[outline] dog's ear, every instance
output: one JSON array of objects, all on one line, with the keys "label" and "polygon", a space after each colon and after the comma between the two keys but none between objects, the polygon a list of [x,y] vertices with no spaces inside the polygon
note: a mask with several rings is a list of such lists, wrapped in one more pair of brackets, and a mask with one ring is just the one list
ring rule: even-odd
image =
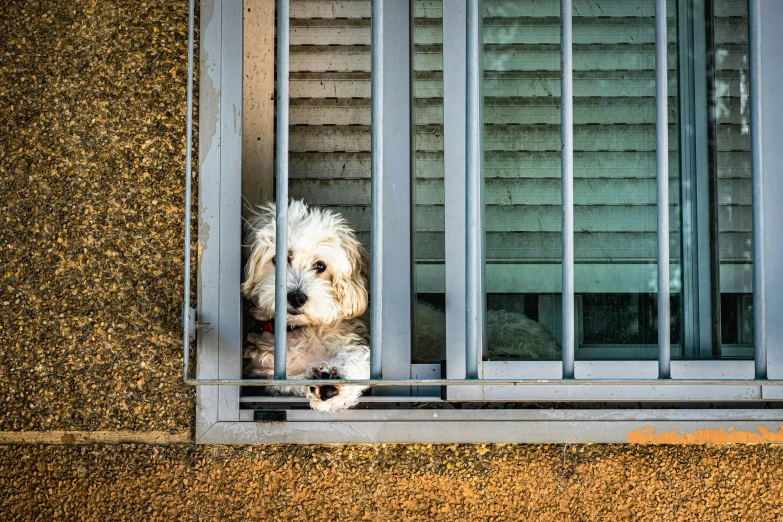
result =
[{"label": "dog's ear", "polygon": [[246,221],[247,234],[245,244],[249,250],[244,272],[244,280],[241,286],[242,295],[252,300],[255,287],[263,280],[263,265],[272,255],[270,249],[274,250],[275,234],[275,203],[269,203],[254,210],[252,214]]},{"label": "dog's ear", "polygon": [[368,257],[364,249],[350,229],[344,226],[338,226],[337,235],[348,258],[350,271],[335,277],[334,284],[341,307],[345,317],[357,317],[365,312],[368,302],[367,283],[369,275],[369,268]]}]

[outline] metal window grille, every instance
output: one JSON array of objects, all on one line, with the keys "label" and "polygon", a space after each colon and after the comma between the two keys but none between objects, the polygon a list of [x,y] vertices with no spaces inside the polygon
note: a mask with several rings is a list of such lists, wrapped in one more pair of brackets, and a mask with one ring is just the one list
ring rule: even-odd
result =
[{"label": "metal window grille", "polygon": [[[562,361],[485,361],[482,173],[481,0],[443,1],[444,124],[445,173],[447,337],[446,377],[431,377],[411,366],[411,288],[398,281],[411,281],[411,265],[390,260],[388,252],[411,257],[410,227],[400,227],[385,216],[411,216],[411,194],[404,181],[411,178],[411,115],[398,107],[410,107],[410,5],[373,0],[371,60],[372,156],[371,379],[347,382],[374,386],[372,401],[399,402],[414,399],[426,387],[437,387],[445,401],[529,401],[748,402],[783,400],[783,331],[773,320],[783,309],[783,299],[778,295],[783,272],[770,262],[781,253],[770,226],[782,211],[773,204],[783,196],[783,185],[773,174],[782,157],[774,143],[783,133],[783,124],[763,115],[782,103],[763,87],[781,79],[774,48],[782,42],[774,21],[783,21],[782,6],[760,0],[751,0],[749,15],[754,255],[754,361],[673,361],[670,354],[667,59],[666,0],[655,0],[655,38],[658,276],[658,361],[575,361],[574,258],[572,0],[561,0],[562,279]],[[783,423],[781,411],[764,409],[613,410],[352,410],[326,416],[303,410],[257,414],[240,408],[240,386],[277,386],[285,384],[286,343],[285,263],[277,264],[275,358],[274,379],[241,379],[240,239],[242,111],[242,2],[235,0],[202,0],[200,121],[199,290],[198,314],[190,305],[190,224],[194,0],[190,0],[188,67],[184,325],[183,331],[185,383],[198,386],[198,438],[199,442],[499,441],[616,441],[635,428],[727,427],[777,430]],[[288,201],[289,0],[277,0],[276,200]],[[277,205],[277,256],[286,256],[287,205]],[[190,343],[197,338],[197,377],[190,377]],[[581,431],[567,435],[557,428],[563,422],[575,422]],[[337,384],[335,380],[296,380],[297,385]],[[441,428],[443,421],[468,428],[455,432]]]}]

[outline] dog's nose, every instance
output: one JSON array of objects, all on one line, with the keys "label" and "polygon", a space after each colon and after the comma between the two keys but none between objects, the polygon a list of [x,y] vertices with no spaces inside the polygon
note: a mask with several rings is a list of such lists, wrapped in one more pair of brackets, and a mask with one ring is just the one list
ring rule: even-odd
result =
[{"label": "dog's nose", "polygon": [[290,306],[296,309],[302,307],[307,301],[307,296],[303,292],[296,290],[298,291],[289,292],[287,295],[287,300]]}]

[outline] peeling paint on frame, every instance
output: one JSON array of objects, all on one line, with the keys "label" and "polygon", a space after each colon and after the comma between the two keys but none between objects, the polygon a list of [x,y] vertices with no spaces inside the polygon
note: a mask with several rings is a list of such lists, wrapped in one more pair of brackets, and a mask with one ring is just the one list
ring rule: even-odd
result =
[{"label": "peeling paint on frame", "polygon": [[783,424],[773,431],[764,426],[757,426],[756,431],[744,430],[735,430],[732,425],[726,428],[708,429],[700,429],[690,433],[682,432],[677,429],[670,431],[657,430],[652,426],[640,428],[635,431],[628,433],[627,442],[638,444],[700,444],[755,443],[778,443],[783,444]]}]

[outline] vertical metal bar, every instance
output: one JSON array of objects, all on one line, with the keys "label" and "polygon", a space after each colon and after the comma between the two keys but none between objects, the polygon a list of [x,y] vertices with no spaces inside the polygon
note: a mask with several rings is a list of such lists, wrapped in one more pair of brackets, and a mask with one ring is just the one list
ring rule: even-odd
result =
[{"label": "vertical metal bar", "polygon": [[186,111],[186,161],[185,202],[184,267],[184,290],[183,313],[183,351],[184,378],[188,379],[190,362],[190,313],[191,269],[190,257],[191,253],[191,222],[192,172],[192,133],[193,113],[192,109],[193,87],[194,34],[194,6],[195,0],[189,0],[188,35],[188,53]]},{"label": "vertical metal bar", "polygon": [[277,11],[276,59],[277,67],[276,120],[276,220],[275,311],[274,378],[279,379],[286,379],[287,298],[288,247],[287,242],[288,220],[288,179],[289,65],[289,0],[277,0]]},{"label": "vertical metal bar", "polygon": [[696,358],[697,352],[699,327],[698,304],[699,299],[698,284],[698,246],[696,196],[696,123],[694,96],[693,15],[692,1],[680,0],[677,4],[678,30],[677,34],[678,52],[678,94],[680,193],[681,231],[681,312],[680,316],[681,328],[681,344],[684,348],[683,355],[687,358]]},{"label": "vertical metal bar", "polygon": [[695,263],[693,263],[693,273],[695,280],[696,299],[693,310],[695,317],[695,343],[693,347],[693,356],[701,358],[711,358],[713,354],[712,325],[713,310],[711,294],[712,286],[711,245],[717,245],[717,238],[712,238],[710,232],[710,183],[711,173],[709,158],[712,144],[709,139],[709,112],[711,107],[708,97],[708,68],[707,23],[706,6],[704,0],[693,0],[692,20],[693,100],[697,101],[693,107],[695,138],[694,146],[695,158],[695,170],[692,177],[694,184],[692,208],[695,212],[693,218],[695,236],[693,240],[696,250]]},{"label": "vertical metal bar", "polygon": [[712,177],[716,174],[710,168],[710,156],[713,146],[710,140],[710,105],[703,100],[708,100],[710,57],[708,53],[708,0],[678,1],[678,100],[679,106],[678,117],[680,174],[681,260],[681,354],[688,359],[707,358],[713,356],[715,317],[717,309],[712,298],[712,279],[719,276],[713,268],[711,250],[717,246],[717,239],[711,235],[712,218],[710,207]]},{"label": "vertical metal bar", "polygon": [[[241,378],[242,312],[240,291],[241,277],[242,226],[241,215],[242,200],[241,187],[243,80],[243,10],[240,2],[223,1],[221,5],[221,54],[220,138],[219,229],[220,238],[219,289],[220,323],[219,340],[219,378]],[[219,421],[234,421],[239,419],[239,386],[221,386],[218,395]]]},{"label": "vertical metal bar", "polygon": [[370,327],[370,370],[371,378],[382,378],[382,345],[383,323],[382,319],[383,291],[383,133],[383,0],[372,0],[371,28],[371,193],[372,224],[371,229],[371,268],[370,301],[371,316]]},{"label": "vertical metal bar", "polygon": [[[382,152],[376,159],[382,163],[383,176],[378,180],[377,197],[383,199],[382,206],[378,208],[383,217],[395,217],[381,220],[383,254],[373,259],[377,266],[383,265],[377,288],[370,289],[381,302],[380,314],[375,318],[382,323],[379,338],[375,342],[382,346],[382,352],[375,355],[380,361],[382,377],[386,379],[409,378],[411,374],[412,302],[411,209],[412,159],[411,80],[412,76],[411,43],[411,19],[412,3],[387,1],[378,6],[383,10],[381,19],[383,44],[376,56],[383,64],[381,95],[382,124],[376,128],[382,135]],[[372,392],[376,395],[392,394],[409,395],[410,387],[395,389],[381,386]]]},{"label": "vertical metal bar", "polygon": [[478,378],[479,359],[483,345],[483,287],[481,277],[483,266],[482,245],[483,241],[481,213],[482,213],[481,132],[481,122],[480,113],[482,100],[480,87],[481,79],[480,0],[467,0],[466,33],[466,269],[466,378]]},{"label": "vertical metal bar", "polygon": [[[767,377],[766,300],[765,262],[764,195],[762,188],[764,184],[762,133],[762,99],[761,34],[760,27],[762,23],[760,9],[760,0],[749,0],[748,9],[750,118],[751,153],[753,256],[753,294],[754,316],[754,353],[756,377],[762,379]],[[776,84],[768,84],[768,88],[777,88]]]},{"label": "vertical metal bar", "polygon": [[783,148],[779,146],[783,139],[783,98],[779,93],[779,86],[783,84],[783,57],[779,51],[783,46],[783,2],[751,0],[749,13],[750,89],[753,207],[753,290],[755,365],[757,378],[783,379],[783,306],[783,272],[779,259],[783,258],[783,244],[777,224],[783,222],[783,184],[779,173],[783,160]]},{"label": "vertical metal bar", "polygon": [[779,86],[783,84],[783,57],[779,51],[783,46],[783,2],[751,0],[749,7],[750,94],[752,161],[753,249],[753,300],[755,365],[757,378],[783,379],[783,305],[783,271],[779,260],[783,257],[783,244],[777,224],[783,222],[783,184],[779,173],[783,160],[783,119],[779,117],[783,112],[783,98],[779,93]]},{"label": "vertical metal bar", "polygon": [[[198,126],[199,151],[198,158],[198,235],[199,251],[197,273],[198,294],[197,299],[198,321],[210,324],[208,328],[201,330],[197,335],[196,377],[214,379],[219,377],[218,370],[220,335],[220,234],[215,232],[219,229],[221,154],[220,140],[221,136],[222,44],[222,0],[200,0],[199,60],[200,64]],[[198,441],[218,420],[219,386],[198,386],[196,393],[198,412],[196,418],[196,437]]]},{"label": "vertical metal bar", "polygon": [[658,266],[658,308],[659,378],[669,378],[671,373],[670,364],[670,317],[669,262],[669,204],[668,181],[668,82],[666,0],[656,0],[655,9],[656,123],[657,185],[657,228]]},{"label": "vertical metal bar", "polygon": [[561,137],[562,157],[561,161],[562,183],[562,234],[563,248],[562,271],[562,348],[563,379],[574,378],[575,341],[574,278],[573,165],[573,71],[572,48],[572,0],[561,0]]},{"label": "vertical metal bar", "polygon": [[[411,376],[412,299],[411,212],[411,98],[411,5],[407,2],[374,2],[372,6],[372,65],[373,69],[372,100],[372,188],[372,265],[370,296],[371,333],[370,370],[385,379],[405,379]],[[375,395],[408,395],[410,388],[391,389],[385,386],[372,390]],[[391,215],[394,219],[383,219]]]},{"label": "vertical metal bar", "polygon": [[[466,375],[466,268],[465,260],[466,244],[466,94],[466,5],[464,0],[445,0],[443,6],[443,103],[444,149],[445,276],[446,326],[446,376],[451,379],[464,379]],[[480,399],[481,387],[449,386],[446,390],[446,398],[450,400]]]}]

